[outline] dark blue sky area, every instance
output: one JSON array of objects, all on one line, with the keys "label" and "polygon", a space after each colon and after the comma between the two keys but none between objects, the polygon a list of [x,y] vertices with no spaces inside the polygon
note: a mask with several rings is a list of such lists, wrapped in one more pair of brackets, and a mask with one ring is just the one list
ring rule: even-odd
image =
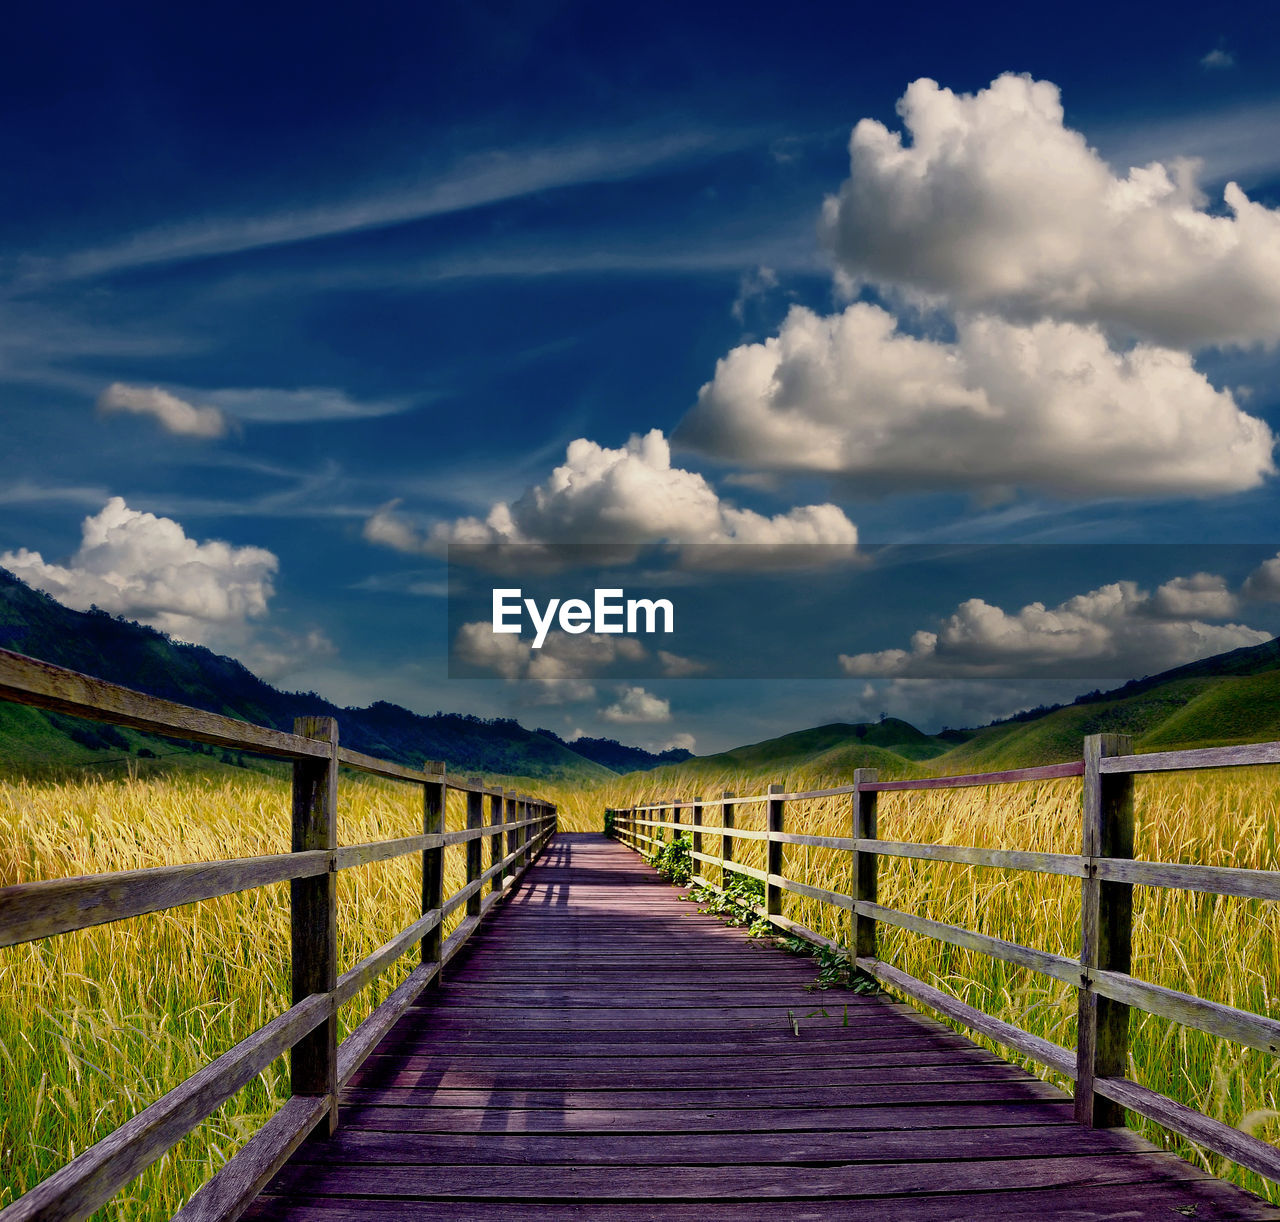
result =
[{"label": "dark blue sky area", "polygon": [[[471,4],[20,6],[7,15],[0,65],[0,375],[6,460],[0,470],[0,562],[73,606],[99,605],[233,654],[275,681],[345,700],[464,710],[662,747],[676,741],[707,751],[820,721],[895,713],[929,726],[977,722],[1070,691],[998,660],[1091,641],[1107,669],[1142,673],[1265,635],[1276,611],[1271,574],[1197,552],[1194,570],[1081,571],[1078,590],[1044,556],[1043,617],[974,579],[833,652],[827,681],[721,682],[651,659],[643,682],[594,654],[569,679],[481,650],[490,681],[447,679],[447,542],[776,543],[985,543],[1260,544],[1280,542],[1271,432],[1280,427],[1280,248],[1280,34],[1272,5],[976,6]],[[869,118],[932,158],[909,173],[878,144],[851,171],[849,134]],[[910,642],[921,631],[984,668],[938,672]],[[923,77],[968,100],[917,90],[914,118],[898,102]],[[902,651],[856,677],[839,658]],[[1170,185],[1127,174],[1158,161]],[[1223,198],[1229,181],[1244,191],[1251,213]],[[1135,589],[1109,601],[1098,589],[1128,580]],[[976,598],[1005,617],[957,609]],[[1008,72],[1043,84],[994,86]],[[841,190],[837,224],[821,210]]]}]

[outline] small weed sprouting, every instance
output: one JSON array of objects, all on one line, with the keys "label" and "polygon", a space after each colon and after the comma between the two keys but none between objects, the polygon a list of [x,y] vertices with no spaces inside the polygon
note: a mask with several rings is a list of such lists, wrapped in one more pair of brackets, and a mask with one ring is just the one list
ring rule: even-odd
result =
[{"label": "small weed sprouting", "polygon": [[[813,944],[805,939],[793,935],[779,940],[780,947],[792,954],[811,957],[817,962],[819,973],[817,979],[805,988],[809,991],[823,991],[834,988],[846,988],[860,995],[876,994],[880,990],[874,978],[855,965],[847,952]],[[844,1025],[848,1026],[846,1006]]]},{"label": "small weed sprouting", "polygon": [[870,995],[879,992],[879,987],[875,979],[858,967],[847,951],[818,946],[811,948],[812,954],[818,964],[819,972],[817,980],[805,987],[810,991],[844,988],[861,995]]},{"label": "small weed sprouting", "polygon": [[687,833],[676,836],[648,858],[649,862],[656,868],[659,874],[677,886],[688,885],[692,875],[692,839]]},{"label": "small weed sprouting", "polygon": [[611,838],[616,837],[616,818],[615,811],[607,808],[604,812],[604,819],[603,832],[606,837]]}]

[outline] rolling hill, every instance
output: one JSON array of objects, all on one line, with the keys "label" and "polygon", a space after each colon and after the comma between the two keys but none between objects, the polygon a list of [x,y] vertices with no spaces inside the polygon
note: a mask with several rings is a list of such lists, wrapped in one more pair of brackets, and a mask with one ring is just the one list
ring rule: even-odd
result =
[{"label": "rolling hill", "polygon": [[1039,709],[981,727],[928,736],[906,722],[891,718],[875,723],[833,723],[691,760],[677,768],[657,769],[652,774],[653,783],[722,779],[743,774],[775,780],[802,773],[807,778],[844,779],[856,767],[875,767],[886,776],[940,775],[1039,765],[1078,759],[1085,735],[1115,731],[1131,735],[1138,752],[1280,739],[1280,641],[1275,640],[1212,657],[1128,683],[1111,691],[1086,693],[1069,705]]},{"label": "rolling hill", "polygon": [[[453,712],[422,715],[383,701],[362,709],[341,708],[313,693],[283,693],[255,676],[238,662],[199,646],[177,642],[156,630],[97,611],[72,611],[0,568],[0,647],[175,701],[276,728],[291,729],[295,717],[306,714],[338,717],[345,746],[415,767],[426,760],[445,760],[454,771],[590,783],[617,775],[611,766],[598,760],[623,753],[631,768],[663,758],[607,740],[594,740],[594,754],[576,751],[558,737],[527,729],[512,719],[483,719]],[[207,766],[211,756],[223,764],[247,764],[247,757],[197,744],[177,744],[132,731],[0,701],[0,765],[22,770],[84,766],[129,758],[164,757],[169,767]]]}]

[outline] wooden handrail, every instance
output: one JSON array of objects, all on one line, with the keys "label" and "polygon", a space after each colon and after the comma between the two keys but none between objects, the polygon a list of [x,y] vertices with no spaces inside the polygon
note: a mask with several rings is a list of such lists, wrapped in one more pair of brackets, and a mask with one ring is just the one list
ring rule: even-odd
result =
[{"label": "wooden handrail", "polygon": [[[720,867],[721,884],[700,873],[695,880],[719,891],[728,875],[739,873],[765,883],[765,902],[750,907],[778,928],[830,949],[843,950],[839,943],[781,914],[780,893],[787,890],[849,913],[853,963],[888,986],[1075,1081],[1077,1119],[1094,1126],[1122,1124],[1125,1110],[1134,1111],[1267,1178],[1280,1181],[1280,1152],[1272,1145],[1126,1079],[1128,1011],[1136,1009],[1280,1056],[1280,1021],[1135,978],[1129,973],[1133,885],[1280,901],[1280,871],[1134,860],[1132,782],[1135,774],[1280,763],[1280,742],[1132,755],[1127,739],[1112,735],[1086,738],[1081,760],[1049,766],[900,781],[880,781],[873,770],[856,770],[853,784],[792,792],[773,784],[760,796],[674,799],[609,811],[614,835],[640,853],[662,846],[661,833],[691,832],[693,861]],[[876,864],[882,855],[1080,878],[1082,890],[1081,958],[1072,959],[881,905],[876,898]],[[876,832],[876,797],[882,793],[1052,780],[1083,777],[1081,853],[1065,854],[880,840]],[[884,923],[1024,967],[1072,985],[1079,997],[1078,1045],[1068,1050],[967,1005],[878,957],[876,924]],[[853,864],[851,894],[845,895],[782,874],[780,848],[789,843],[851,852]],[[801,835],[783,830],[787,803],[846,795],[851,797],[850,835]],[[733,860],[733,840],[765,841],[766,870]],[[747,803],[767,803],[765,831],[735,827],[734,808]],[[703,810],[723,806],[722,826],[705,823]],[[686,808],[694,812],[690,823],[663,817]],[[706,852],[707,841],[719,841],[719,853]]]},{"label": "wooden handrail", "polygon": [[[234,1219],[308,1135],[336,1130],[337,1093],[389,1029],[454,956],[492,907],[513,889],[557,830],[557,808],[551,802],[448,776],[442,762],[411,768],[341,747],[333,718],[300,718],[292,734],[184,706],[0,649],[0,699],[293,761],[293,852],[33,882],[0,888],[0,948],[281,882],[291,883],[293,1005],[82,1153],[0,1212],[0,1222],[74,1222],[91,1214],[282,1054],[292,1055],[292,1097],[179,1213],[184,1222]],[[340,976],[337,970],[335,873],[419,852],[423,860],[422,914],[397,935]],[[422,786],[424,805],[422,834],[345,846],[336,844],[338,766]],[[336,1010],[417,945],[423,961],[339,1046],[336,1037]],[[451,895],[443,895],[443,852],[453,843],[467,845],[467,884]],[[444,831],[444,795],[451,789],[468,794],[468,827],[455,833]],[[444,918],[465,903],[469,915],[447,939],[441,939]],[[481,870],[483,838],[491,840],[490,867]],[[489,797],[490,822],[483,822],[484,797]],[[501,836],[507,837],[507,855],[499,857]]]}]

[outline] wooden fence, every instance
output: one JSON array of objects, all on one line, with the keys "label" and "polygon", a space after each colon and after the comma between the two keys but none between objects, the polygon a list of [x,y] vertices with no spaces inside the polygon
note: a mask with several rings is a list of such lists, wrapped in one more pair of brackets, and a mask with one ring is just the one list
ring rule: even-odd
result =
[{"label": "wooden fence", "polygon": [[[880,781],[876,770],[856,769],[853,784],[824,790],[788,792],[773,784],[764,795],[674,801],[610,812],[615,835],[640,853],[659,846],[662,830],[691,833],[693,860],[735,872],[760,880],[766,899],[755,911],[777,927],[838,951],[840,944],[782,915],[782,892],[806,896],[850,913],[850,947],[858,968],[930,1008],[1054,1070],[1075,1082],[1075,1115],[1082,1124],[1100,1127],[1122,1125],[1127,1108],[1272,1180],[1280,1181],[1280,1152],[1274,1146],[1127,1079],[1129,1010],[1138,1009],[1274,1055],[1280,1052],[1280,1021],[1143,981],[1130,975],[1133,885],[1269,900],[1280,900],[1280,872],[1135,860],[1133,787],[1136,774],[1280,763],[1280,742],[1135,755],[1125,735],[1102,735],[1085,738],[1083,760],[1052,766],[918,780]],[[1080,878],[1082,890],[1079,960],[1056,955],[877,903],[877,863],[882,855]],[[1081,853],[1063,854],[878,840],[877,797],[885,792],[997,785],[1083,777]],[[1030,969],[1076,987],[1078,1003],[1078,1038],[1074,1052],[970,1006],[878,958],[876,927],[881,922]],[[851,894],[843,894],[783,875],[782,846],[806,845],[852,853]],[[784,830],[788,803],[847,794],[852,801],[849,836],[799,835]],[[734,861],[734,841],[766,841],[765,870]],[[751,803],[766,806],[766,831],[735,828],[735,810]],[[722,809],[720,826],[702,821],[707,807]],[[703,851],[708,838],[719,838],[719,854]],[[700,874],[695,881],[722,889]]]},{"label": "wooden fence", "polygon": [[[510,890],[557,830],[557,807],[537,798],[447,778],[442,763],[414,769],[341,748],[334,718],[299,718],[291,734],[155,698],[0,649],[0,699],[292,762],[292,852],[29,883],[0,888],[0,948],[276,883],[291,882],[292,1005],[0,1212],[0,1222],[83,1219],[154,1162],[283,1053],[291,1054],[291,1098],[176,1216],[186,1222],[236,1217],[309,1134],[332,1134],[338,1125],[337,1094],[380,1040],[462,946],[489,910]],[[336,872],[420,852],[422,865],[422,915],[398,935],[345,972],[338,973]],[[336,843],[338,767],[417,785],[422,790],[422,834],[349,846]],[[337,1041],[337,1009],[417,946],[421,963],[340,1045]],[[447,898],[443,893],[443,850],[453,844],[466,844],[466,884]],[[446,791],[466,792],[466,830],[445,831]],[[442,937],[445,918],[465,904],[464,919],[447,939]],[[490,867],[482,868],[482,839],[490,838]]]}]

